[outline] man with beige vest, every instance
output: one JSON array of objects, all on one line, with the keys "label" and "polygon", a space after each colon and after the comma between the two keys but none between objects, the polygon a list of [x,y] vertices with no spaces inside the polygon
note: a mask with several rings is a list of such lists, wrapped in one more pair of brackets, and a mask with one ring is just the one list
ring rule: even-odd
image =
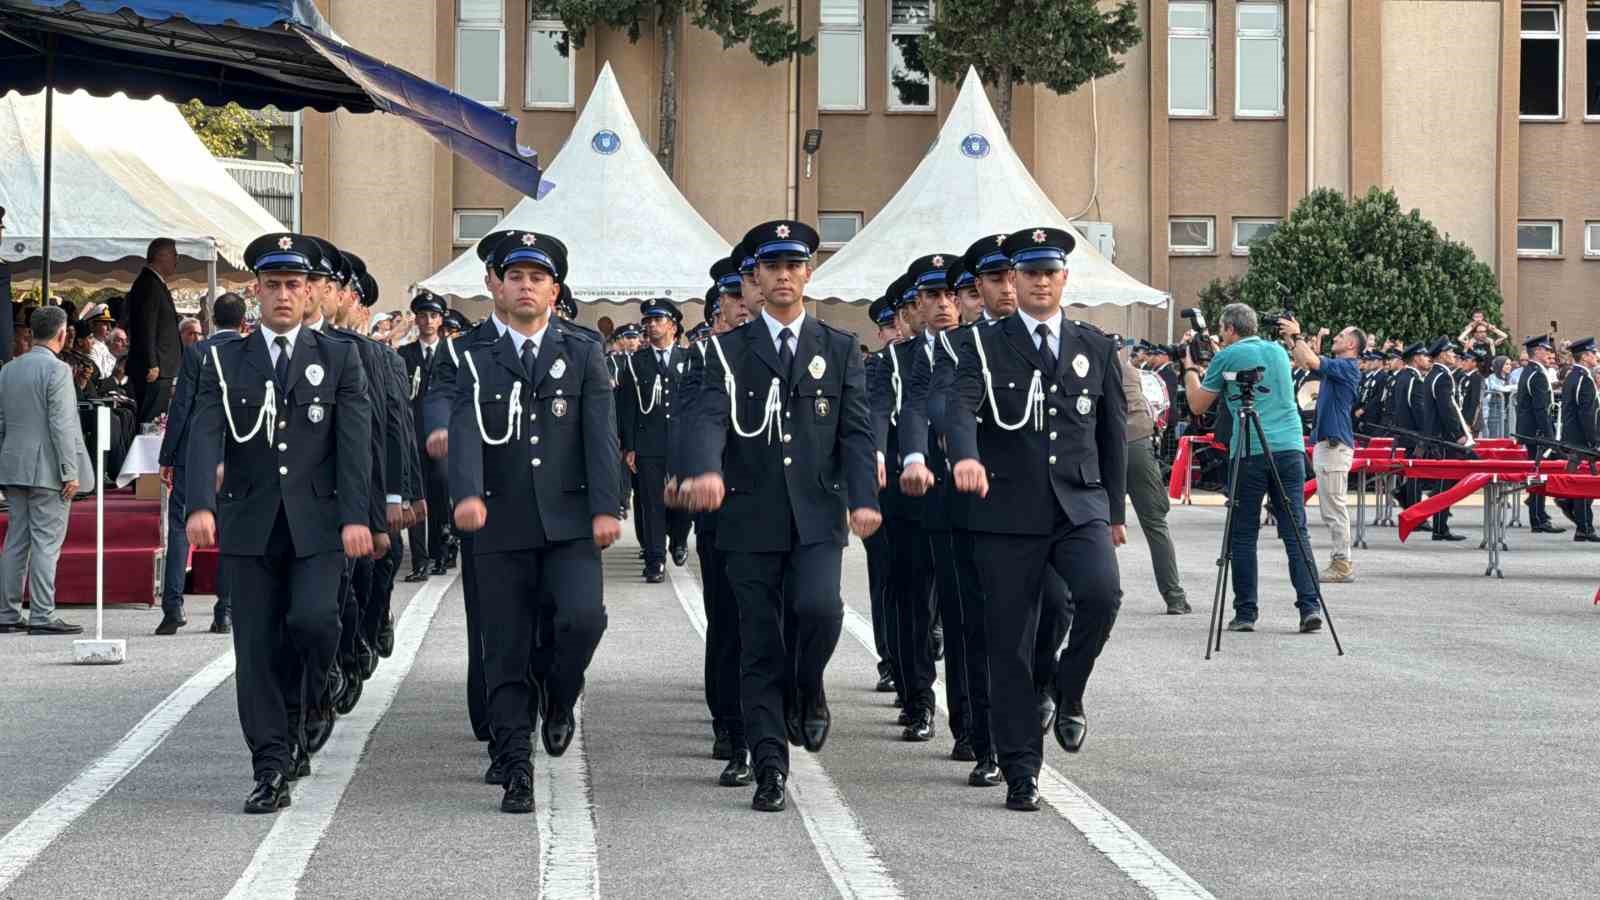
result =
[{"label": "man with beige vest", "polygon": [[1127,491],[1148,544],[1159,590],[1166,604],[1168,615],[1182,615],[1191,611],[1179,577],[1174,548],[1166,520],[1170,505],[1153,442],[1155,423],[1142,392],[1140,374],[1129,362],[1128,351],[1125,347],[1119,354],[1123,371],[1122,384],[1127,411]]}]

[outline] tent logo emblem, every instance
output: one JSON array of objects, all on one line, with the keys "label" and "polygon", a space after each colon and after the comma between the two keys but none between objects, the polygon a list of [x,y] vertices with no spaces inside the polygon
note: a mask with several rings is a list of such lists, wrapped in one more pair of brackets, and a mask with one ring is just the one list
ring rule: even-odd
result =
[{"label": "tent logo emblem", "polygon": [[591,142],[592,148],[598,153],[605,155],[612,155],[620,148],[621,142],[619,136],[607,128],[596,133]]},{"label": "tent logo emblem", "polygon": [[973,133],[963,139],[960,146],[963,154],[972,159],[981,159],[988,155],[990,148],[990,142],[981,134]]}]

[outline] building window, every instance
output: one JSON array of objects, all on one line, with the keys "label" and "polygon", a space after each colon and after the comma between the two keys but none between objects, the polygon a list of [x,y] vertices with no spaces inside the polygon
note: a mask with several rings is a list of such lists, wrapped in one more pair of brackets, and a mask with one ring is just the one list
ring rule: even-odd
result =
[{"label": "building window", "polygon": [[1518,222],[1516,242],[1517,254],[1523,257],[1551,257],[1560,255],[1561,241],[1561,223],[1557,221],[1536,221],[1524,220]]},{"label": "building window", "polygon": [[526,63],[525,106],[532,108],[571,108],[575,101],[574,67],[568,31],[551,4],[530,3]]},{"label": "building window", "polygon": [[1586,116],[1593,118],[1600,118],[1600,4],[1591,4],[1587,10],[1587,35],[1586,46],[1587,60],[1586,101]]},{"label": "building window", "polygon": [[1236,13],[1236,117],[1281,117],[1285,114],[1284,97],[1284,14],[1282,5],[1275,2],[1239,2]]},{"label": "building window", "polygon": [[456,41],[456,92],[490,106],[504,106],[505,68],[503,0],[457,0]]},{"label": "building window", "polygon": [[890,18],[888,48],[888,110],[893,111],[932,111],[937,103],[934,83],[921,57],[919,41],[931,22],[933,14],[933,0],[890,0]]},{"label": "building window", "polygon": [[1211,217],[1177,217],[1169,220],[1169,251],[1173,254],[1212,254],[1215,250],[1215,241],[1214,237],[1215,219]]},{"label": "building window", "polygon": [[1564,76],[1561,7],[1557,5],[1523,4],[1521,11],[1520,113],[1522,118],[1541,119],[1559,119],[1563,111],[1562,97]]},{"label": "building window", "polygon": [[859,212],[820,212],[818,219],[818,230],[821,241],[821,248],[825,250],[836,250],[841,248],[859,232],[863,223],[863,215]]},{"label": "building window", "polygon": [[1232,251],[1234,255],[1248,256],[1252,245],[1268,236],[1280,226],[1281,220],[1274,218],[1254,218],[1250,219],[1233,219]]},{"label": "building window", "polygon": [[1209,116],[1213,114],[1213,59],[1212,4],[1208,2],[1172,2],[1169,6],[1168,45],[1168,76],[1169,114],[1175,116]]},{"label": "building window", "polygon": [[456,209],[454,213],[454,243],[458,245],[472,245],[493,230],[495,225],[504,217],[504,211],[499,209]]},{"label": "building window", "polygon": [[865,42],[861,0],[822,0],[817,41],[819,110],[865,111]]},{"label": "building window", "polygon": [[1600,257],[1600,222],[1587,222],[1585,230],[1585,257]]}]

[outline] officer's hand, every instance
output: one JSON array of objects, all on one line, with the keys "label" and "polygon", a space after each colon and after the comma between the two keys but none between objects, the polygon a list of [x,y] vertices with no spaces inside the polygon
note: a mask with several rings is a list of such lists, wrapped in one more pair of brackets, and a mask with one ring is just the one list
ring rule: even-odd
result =
[{"label": "officer's hand", "polygon": [[159,368],[152,368],[147,371],[145,379],[146,383],[152,383],[160,378],[160,372]]},{"label": "officer's hand", "polygon": [[214,487],[215,492],[221,490],[224,478],[224,463],[219,463],[216,468]]},{"label": "officer's hand", "polygon": [[602,514],[593,516],[592,521],[593,538],[597,546],[603,550],[619,539],[621,532],[620,520],[614,516]]},{"label": "officer's hand", "polygon": [[431,458],[438,459],[443,459],[447,456],[448,448],[448,431],[444,429],[438,429],[429,434],[426,441],[426,451]]},{"label": "officer's hand", "polygon": [[988,490],[987,473],[980,461],[973,459],[967,459],[957,463],[953,469],[953,475],[957,490],[966,493],[975,493],[981,498],[986,497]]},{"label": "officer's hand", "polygon": [[886,464],[883,458],[880,454],[877,459],[877,485],[880,490],[884,489],[887,484]]},{"label": "officer's hand", "polygon": [[918,462],[907,466],[902,473],[899,481],[901,490],[910,497],[923,497],[934,484],[935,480],[931,471],[922,463]]},{"label": "officer's hand", "polygon": [[630,472],[637,475],[636,460],[636,453],[632,451],[629,451],[624,453],[624,460]]},{"label": "officer's hand", "polygon": [[454,516],[454,522],[457,529],[466,532],[474,532],[484,527],[487,517],[487,508],[480,497],[472,497],[456,502]]},{"label": "officer's hand", "polygon": [[361,525],[346,525],[342,528],[341,537],[345,553],[348,558],[357,559],[372,555],[373,547],[373,536],[371,531],[368,527]]},{"label": "officer's hand", "polygon": [[686,493],[689,498],[689,509],[699,512],[716,510],[721,507],[725,494],[725,486],[719,473],[708,473],[684,481],[680,486],[680,493]]},{"label": "officer's hand", "polygon": [[373,547],[371,555],[373,559],[379,559],[387,556],[391,547],[391,542],[389,534],[385,532],[372,533],[372,543]]},{"label": "officer's hand", "polygon": [[162,483],[169,491],[173,488],[174,470],[173,466],[162,466],[160,469],[160,478]]},{"label": "officer's hand", "polygon": [[1110,526],[1112,540],[1114,547],[1120,547],[1126,544],[1127,540],[1127,533],[1126,524]]},{"label": "officer's hand", "polygon": [[404,511],[402,505],[398,503],[388,503],[386,506],[386,519],[390,530],[396,530],[404,526]]},{"label": "officer's hand", "polygon": [[216,545],[216,532],[215,519],[213,513],[207,510],[197,510],[189,515],[186,522],[186,535],[191,546],[196,548],[203,549]]},{"label": "officer's hand", "polygon": [[426,501],[422,499],[411,502],[410,509],[415,523],[419,524],[425,522],[428,516],[428,509]]},{"label": "officer's hand", "polygon": [[684,503],[678,488],[678,481],[676,477],[669,476],[665,481],[663,492],[663,503],[670,508],[682,508]]},{"label": "officer's hand", "polygon": [[864,539],[869,537],[877,531],[883,521],[880,511],[869,508],[859,508],[850,511],[849,518],[851,531],[858,537]]}]

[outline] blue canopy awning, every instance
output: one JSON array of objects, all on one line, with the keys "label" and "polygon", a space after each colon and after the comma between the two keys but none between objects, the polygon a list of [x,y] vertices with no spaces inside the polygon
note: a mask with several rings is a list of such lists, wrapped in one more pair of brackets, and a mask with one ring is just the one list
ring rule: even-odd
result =
[{"label": "blue canopy awning", "polygon": [[101,97],[120,92],[139,99],[158,95],[175,102],[194,100],[217,107],[231,101],[251,109],[271,106],[288,112],[309,107],[321,111],[386,112],[411,120],[445,146],[526,195],[543,196],[537,154],[517,144],[515,119],[353,48],[338,37],[308,0],[0,0],[0,88],[34,94],[50,84],[62,91],[84,90]]}]

